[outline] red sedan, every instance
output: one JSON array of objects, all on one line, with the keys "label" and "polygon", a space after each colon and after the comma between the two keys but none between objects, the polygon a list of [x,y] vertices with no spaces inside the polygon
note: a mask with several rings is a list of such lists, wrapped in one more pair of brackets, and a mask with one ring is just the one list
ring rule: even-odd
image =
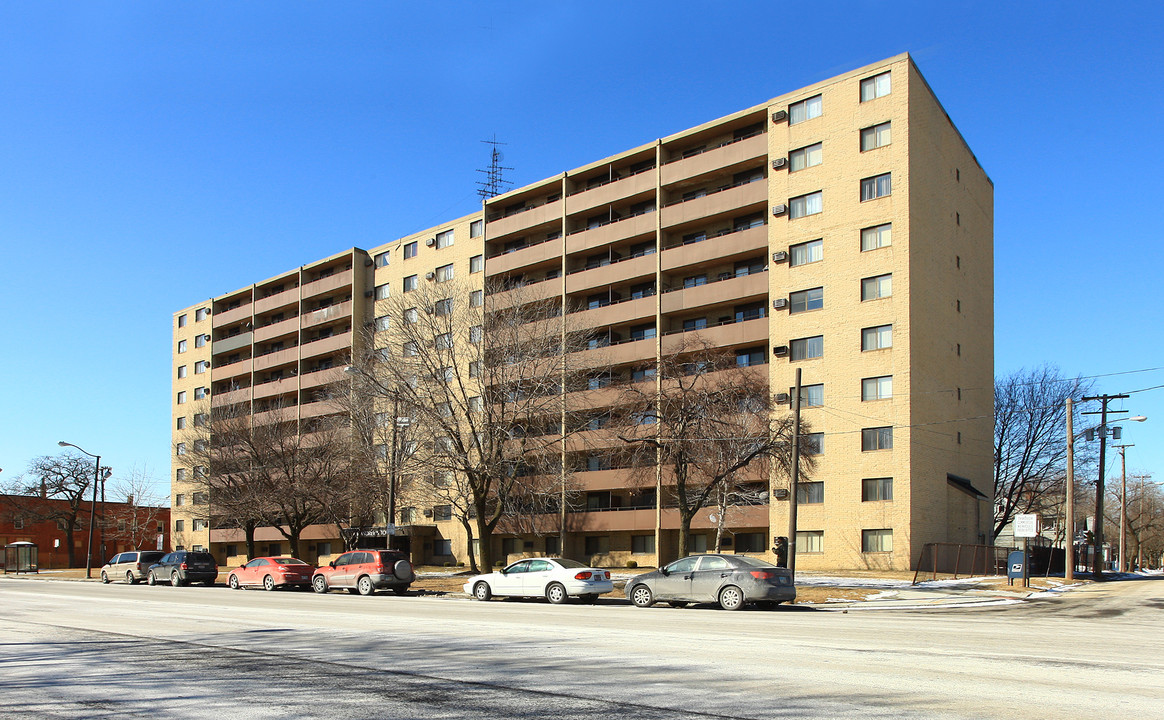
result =
[{"label": "red sedan", "polygon": [[231,571],[228,577],[228,586],[233,589],[239,589],[248,586],[260,586],[269,591],[281,586],[292,586],[307,587],[311,585],[311,580],[315,567],[295,558],[289,557],[258,557]]}]

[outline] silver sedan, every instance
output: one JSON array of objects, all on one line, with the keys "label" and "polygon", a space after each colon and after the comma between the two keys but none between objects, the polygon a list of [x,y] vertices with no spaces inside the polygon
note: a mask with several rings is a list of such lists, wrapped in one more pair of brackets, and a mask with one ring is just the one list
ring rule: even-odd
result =
[{"label": "silver sedan", "polygon": [[657,601],[664,601],[673,606],[681,607],[691,603],[717,602],[725,610],[738,610],[748,603],[761,603],[774,605],[795,599],[795,588],[790,571],[759,559],[741,555],[708,554],[685,557],[655,571],[638,576],[627,582],[625,594],[637,607],[649,607]]}]

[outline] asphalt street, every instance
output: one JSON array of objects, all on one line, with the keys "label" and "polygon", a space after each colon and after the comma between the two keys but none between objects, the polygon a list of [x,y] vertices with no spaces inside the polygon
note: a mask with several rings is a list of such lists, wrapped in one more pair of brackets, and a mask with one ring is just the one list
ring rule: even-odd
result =
[{"label": "asphalt street", "polygon": [[465,599],[248,591],[198,587],[170,588],[4,578],[0,583],[0,717],[9,718],[452,718],[1033,718],[1164,718],[1164,655],[1158,646],[1164,624],[1164,579],[1094,585],[1059,596],[997,607],[837,612],[796,608],[729,612],[706,608],[635,608],[613,600],[594,606],[556,606],[530,601],[477,602]]}]

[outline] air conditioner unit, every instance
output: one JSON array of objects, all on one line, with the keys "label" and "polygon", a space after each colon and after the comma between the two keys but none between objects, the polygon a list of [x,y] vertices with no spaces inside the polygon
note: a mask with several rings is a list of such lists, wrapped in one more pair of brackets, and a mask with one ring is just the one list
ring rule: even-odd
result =
[{"label": "air conditioner unit", "polygon": [[374,290],[369,290],[365,291],[364,296],[367,298],[372,298],[374,294]]},{"label": "air conditioner unit", "polygon": [[783,157],[772,159],[771,164],[772,169],[777,170],[786,167],[788,162],[787,158]]},{"label": "air conditioner unit", "polygon": [[775,263],[780,263],[787,262],[788,258],[788,253],[785,251],[777,251],[772,253],[772,261]]},{"label": "air conditioner unit", "polygon": [[789,347],[786,345],[780,345],[778,346],[773,346],[772,350],[774,356],[779,357],[786,357],[789,353]]},{"label": "air conditioner unit", "polygon": [[774,309],[785,309],[788,304],[788,300],[785,298],[777,298],[772,301],[772,305]]},{"label": "air conditioner unit", "polygon": [[435,245],[436,243],[436,238],[435,237],[426,239],[426,245],[427,247],[431,247]]},{"label": "air conditioner unit", "polygon": [[425,517],[432,517],[434,512],[430,509],[424,509],[423,513]]},{"label": "air conditioner unit", "polygon": [[773,123],[778,123],[786,120],[788,115],[786,110],[779,110],[774,112],[773,112],[771,117]]},{"label": "air conditioner unit", "polygon": [[774,397],[775,402],[778,404],[789,404],[791,401],[790,395],[787,393],[777,393]]},{"label": "air conditioner unit", "polygon": [[425,279],[430,281],[434,280],[435,276],[435,272],[427,272],[425,275]]},{"label": "air conditioner unit", "polygon": [[789,491],[784,488],[777,488],[772,490],[772,498],[779,500],[783,500],[787,499],[789,495]]},{"label": "air conditioner unit", "polygon": [[779,216],[784,215],[787,211],[787,206],[784,204],[780,204],[772,206],[772,212],[773,216]]}]

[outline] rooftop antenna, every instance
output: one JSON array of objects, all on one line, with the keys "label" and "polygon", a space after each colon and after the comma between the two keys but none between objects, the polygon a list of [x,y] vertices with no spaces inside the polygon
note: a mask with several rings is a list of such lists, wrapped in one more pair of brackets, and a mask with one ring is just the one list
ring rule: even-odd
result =
[{"label": "rooftop antenna", "polygon": [[503,176],[503,170],[513,170],[513,168],[501,165],[505,155],[499,150],[499,146],[506,144],[497,141],[495,134],[493,139],[481,142],[491,145],[491,161],[488,169],[480,169],[476,171],[485,174],[485,179],[478,182],[478,193],[482,200],[487,200],[504,192],[512,186],[512,182],[505,180]]}]

